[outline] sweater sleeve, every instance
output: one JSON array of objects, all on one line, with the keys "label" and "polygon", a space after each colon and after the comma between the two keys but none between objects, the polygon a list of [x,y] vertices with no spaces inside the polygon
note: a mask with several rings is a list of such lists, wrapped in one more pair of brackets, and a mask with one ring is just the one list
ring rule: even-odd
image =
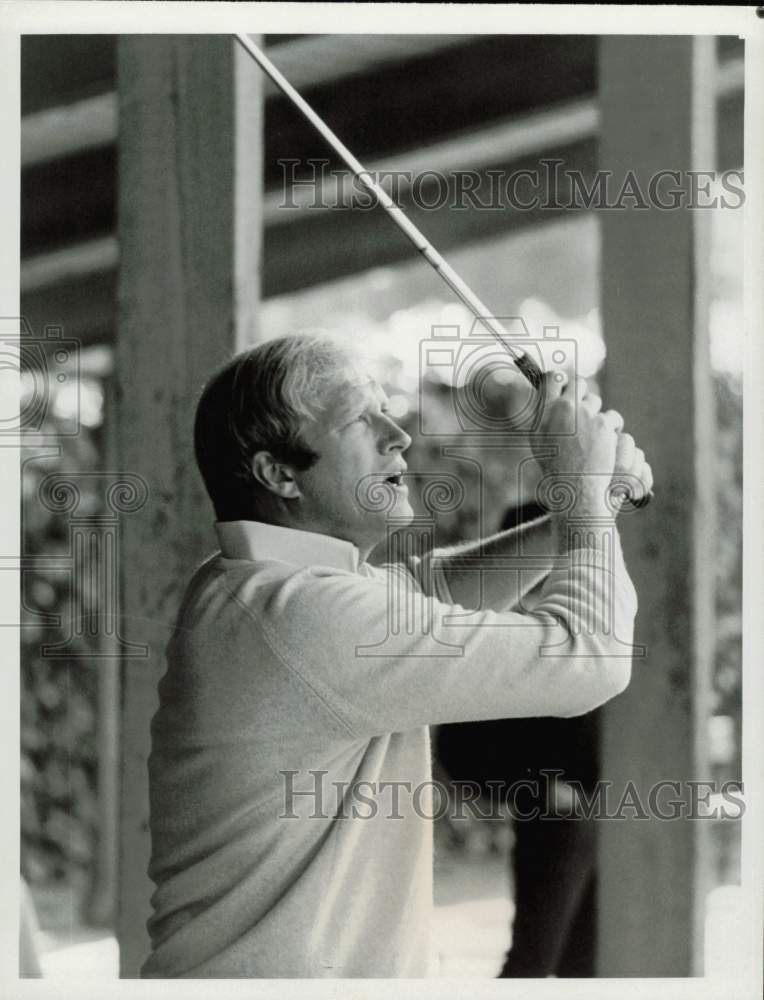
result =
[{"label": "sweater sleeve", "polygon": [[636,595],[623,561],[617,530],[612,529],[599,548],[574,549],[548,576],[532,613],[469,610],[451,602],[435,556],[428,574],[429,592],[422,586],[421,567],[382,567],[366,577],[318,566],[285,580],[269,606],[276,612],[260,623],[272,648],[341,718],[351,733],[362,738],[434,724],[511,717],[548,716],[569,717],[589,712],[622,691],[629,684]]}]

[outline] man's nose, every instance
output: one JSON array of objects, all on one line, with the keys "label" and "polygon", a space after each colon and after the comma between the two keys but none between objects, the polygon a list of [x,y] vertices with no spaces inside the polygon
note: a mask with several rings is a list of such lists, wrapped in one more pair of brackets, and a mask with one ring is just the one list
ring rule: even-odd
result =
[{"label": "man's nose", "polygon": [[385,430],[384,451],[390,451],[396,449],[403,451],[407,450],[410,446],[412,442],[412,438],[391,418],[386,415],[383,416],[386,426]]}]

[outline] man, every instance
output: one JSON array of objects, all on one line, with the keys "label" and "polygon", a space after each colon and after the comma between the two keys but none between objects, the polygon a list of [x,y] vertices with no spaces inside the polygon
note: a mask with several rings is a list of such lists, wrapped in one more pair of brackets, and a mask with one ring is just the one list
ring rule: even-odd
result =
[{"label": "man", "polygon": [[[418,977],[430,973],[429,926],[433,897],[429,724],[511,716],[574,715],[589,711],[625,689],[631,668],[620,643],[630,641],[637,604],[601,484],[617,470],[634,474],[650,489],[652,473],[614,411],[604,412],[581,380],[544,382],[547,401],[533,448],[544,473],[561,482],[575,476],[576,513],[587,529],[572,534],[563,515],[552,514],[523,529],[523,553],[549,559],[527,586],[547,577],[532,614],[508,611],[521,599],[516,572],[487,572],[481,586],[465,556],[489,558],[513,552],[518,538],[512,532],[395,566],[371,567],[366,559],[385,536],[389,518],[404,524],[413,514],[403,479],[409,436],[391,419],[384,394],[346,350],[315,337],[275,339],[237,357],[207,386],[197,410],[196,457],[216,513],[221,550],[199,568],[188,587],[168,650],[168,669],[160,684],[160,706],[153,722],[150,766],[153,908],[149,926],[153,950],[142,971],[146,977]],[[391,601],[402,601],[405,622],[394,637],[395,656],[386,642]],[[369,482],[390,498],[383,506],[370,501]],[[433,632],[440,636],[447,655],[432,655]]]}]

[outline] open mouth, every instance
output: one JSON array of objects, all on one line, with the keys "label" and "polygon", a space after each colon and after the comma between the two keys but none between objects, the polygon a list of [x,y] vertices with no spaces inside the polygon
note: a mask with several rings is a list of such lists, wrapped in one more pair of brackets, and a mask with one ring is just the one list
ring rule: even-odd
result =
[{"label": "open mouth", "polygon": [[402,474],[398,474],[389,476],[385,481],[393,485],[398,488],[403,487],[403,478]]}]

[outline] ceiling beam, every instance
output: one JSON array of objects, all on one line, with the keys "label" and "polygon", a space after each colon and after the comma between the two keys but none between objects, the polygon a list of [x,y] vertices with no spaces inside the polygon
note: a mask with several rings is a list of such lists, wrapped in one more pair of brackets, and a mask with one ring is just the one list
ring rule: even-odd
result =
[{"label": "ceiling beam", "polygon": [[110,91],[74,103],[58,106],[24,116],[21,123],[21,165],[25,167],[50,161],[115,142],[117,133],[117,109],[116,92]]},{"label": "ceiling beam", "polygon": [[[513,161],[532,153],[540,153],[555,147],[596,137],[600,125],[596,101],[586,98],[564,103],[537,113],[506,121],[420,149],[416,149],[370,162],[367,167],[376,174],[402,170],[415,177],[428,170],[441,172],[472,169],[479,170]],[[91,273],[98,273],[115,267],[118,253],[115,238],[107,235],[76,243],[58,250],[27,257],[22,261],[21,282],[25,294]],[[738,127],[742,113],[742,60],[736,58],[720,68],[716,89],[724,110],[719,123],[719,169],[732,169],[741,165],[742,159],[735,137],[740,128],[726,128],[725,123],[733,120]],[[263,220],[269,229],[306,222],[299,188],[293,192],[293,200],[300,208],[288,209],[282,208],[283,194],[277,191],[266,194]],[[402,193],[408,188],[404,178],[400,186]]]},{"label": "ceiling beam", "polygon": [[[479,170],[515,161],[526,156],[595,137],[599,125],[595,101],[584,99],[559,106],[427,147],[372,162],[368,166],[373,173],[404,169],[414,177],[428,171]],[[26,257],[22,263],[21,278],[22,292],[27,293],[66,281],[75,280],[85,274],[106,271],[116,266],[118,251],[115,236],[105,235],[49,252]],[[299,203],[300,189],[294,192],[295,209],[280,208],[284,196],[278,191],[265,196],[264,221],[268,228],[307,221]],[[405,192],[408,186],[401,183],[400,192]]]},{"label": "ceiling beam", "polygon": [[[304,91],[331,84],[348,77],[367,75],[391,66],[400,66],[405,70],[405,63],[423,57],[474,44],[479,36],[423,34],[413,35],[328,34],[307,37],[268,46],[268,55],[292,85]],[[264,87],[267,98],[281,93],[268,78]]]},{"label": "ceiling beam", "polygon": [[[302,89],[325,84],[355,73],[363,73],[388,65],[397,59],[426,54],[465,43],[465,36],[381,36],[373,45],[367,36],[354,36],[354,48],[342,59],[335,39],[344,35],[304,39],[272,46],[269,50],[289,80]],[[40,164],[113,143],[117,133],[116,93],[110,91],[72,103],[51,108],[24,116],[21,125],[21,158],[23,167]],[[744,85],[744,61],[741,56],[719,63],[717,70],[716,90],[718,98],[723,99],[742,93]],[[493,134],[500,134],[508,126],[501,124],[484,129],[475,143],[491,142]],[[333,62],[328,56],[331,52],[337,57]]]},{"label": "ceiling beam", "polygon": [[[597,104],[593,97],[562,103],[534,114],[522,116],[421,148],[408,151],[367,164],[369,171],[376,176],[394,174],[399,175],[398,191],[402,193],[409,189],[411,180],[428,172],[444,174],[470,170],[478,171],[517,160],[532,153],[537,153],[596,136],[599,122]],[[314,200],[312,189],[297,187],[289,196],[295,207],[285,208],[283,191],[270,191],[265,198],[264,219],[267,226],[278,226],[299,221],[301,211]],[[338,196],[341,204],[349,204],[351,183],[350,174],[344,173]]]},{"label": "ceiling beam", "polygon": [[[409,244],[377,209],[370,211],[331,211],[295,213],[295,225],[266,226],[262,294],[267,298],[372,268],[417,259]],[[50,323],[64,326],[68,335],[80,338],[82,345],[109,341],[113,335],[116,308],[115,279],[119,248],[115,236],[109,236],[60,251],[31,258],[22,264],[22,313],[28,317],[34,331]],[[411,198],[401,198],[406,212],[441,251],[556,220],[569,212],[546,207],[527,211],[516,211],[503,207],[486,210],[450,211],[448,207],[429,212],[411,204]],[[563,159],[570,170],[579,171],[589,187],[596,167],[596,137],[586,135],[577,142],[545,149],[550,156]],[[499,166],[507,170],[532,169],[539,163],[537,153],[530,153],[523,158]],[[561,204],[568,203],[567,187],[558,189]]]},{"label": "ceiling beam", "polygon": [[[474,36],[452,35],[326,35],[301,38],[268,46],[269,55],[293,84],[306,91],[358,75],[366,75],[386,67],[469,44],[474,41]],[[111,90],[24,115],[22,122],[22,166],[41,163],[114,142],[117,134],[117,107],[115,91]],[[266,97],[273,97],[281,94],[268,79],[265,86]]]},{"label": "ceiling beam", "polygon": [[115,235],[109,235],[85,241],[24,259],[21,266],[21,294],[30,294],[52,286],[79,280],[86,276],[115,269],[118,262],[118,243]]}]

